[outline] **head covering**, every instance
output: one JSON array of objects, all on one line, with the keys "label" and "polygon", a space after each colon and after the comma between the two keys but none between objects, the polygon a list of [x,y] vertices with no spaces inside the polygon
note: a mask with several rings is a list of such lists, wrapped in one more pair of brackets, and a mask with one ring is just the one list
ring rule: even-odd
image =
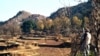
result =
[{"label": "head covering", "polygon": [[89,28],[86,27],[85,30],[85,32],[90,32]]}]

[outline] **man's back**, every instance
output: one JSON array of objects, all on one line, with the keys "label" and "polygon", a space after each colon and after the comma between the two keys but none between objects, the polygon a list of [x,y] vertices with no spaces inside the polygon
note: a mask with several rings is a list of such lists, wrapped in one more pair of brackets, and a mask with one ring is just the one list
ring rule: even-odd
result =
[{"label": "man's back", "polygon": [[91,33],[87,32],[86,31],[87,36],[86,37],[86,43],[88,46],[91,42]]},{"label": "man's back", "polygon": [[91,33],[87,32],[86,32],[82,35],[81,40],[81,44],[83,44],[83,43],[87,45],[90,44],[91,40]]}]

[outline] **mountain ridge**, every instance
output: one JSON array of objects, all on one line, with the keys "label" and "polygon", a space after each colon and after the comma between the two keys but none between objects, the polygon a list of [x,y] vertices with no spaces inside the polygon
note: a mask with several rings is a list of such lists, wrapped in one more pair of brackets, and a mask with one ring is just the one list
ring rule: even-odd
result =
[{"label": "mountain ridge", "polygon": [[[38,14],[32,14],[26,11],[20,11],[14,16],[8,20],[6,21],[2,24],[0,25],[8,25],[9,27],[10,24],[14,25],[15,24],[19,25],[24,21],[38,19],[42,19],[49,18],[53,19],[57,17],[61,17],[65,15],[66,16],[72,18],[74,17],[72,16],[77,16],[81,19],[86,16],[89,17],[90,14],[92,9],[91,2],[89,1],[87,2],[86,2],[79,4],[75,6],[69,7],[64,7],[60,8],[56,11],[52,13],[49,17],[46,17],[42,15]],[[66,9],[65,10],[65,8],[66,8]],[[69,15],[69,13],[70,13],[70,14]]]},{"label": "mountain ridge", "polygon": [[[87,2],[81,3],[75,6],[70,7],[66,7],[60,8],[55,12],[52,13],[50,17],[49,15],[50,18],[54,19],[54,18],[63,16],[65,13],[65,16],[72,18],[74,16],[78,16],[79,18],[83,18],[85,16],[89,17],[90,12],[91,14],[92,8],[91,1],[89,1]],[[69,15],[69,13],[70,13],[70,14]]]},{"label": "mountain ridge", "polygon": [[[91,3],[93,2],[89,1],[87,2],[86,2],[79,4],[75,6],[69,7],[64,7],[60,8],[56,11],[52,13],[49,17],[46,17],[42,15],[38,14],[32,14],[26,11],[20,11],[14,16],[8,20],[2,23],[1,21],[0,26],[0,28],[3,33],[3,31],[7,34],[9,34],[9,32],[13,33],[14,31],[15,33],[18,32],[16,33],[21,32],[22,29],[21,28],[23,22],[30,20],[34,20],[33,23],[35,20],[35,23],[39,22],[36,20],[47,19],[56,19],[56,17],[60,19],[63,19],[66,15],[66,18],[72,19],[75,15],[76,17],[77,15],[78,19],[84,19],[86,16],[88,19],[88,16],[90,20],[91,20],[90,16],[93,8]],[[73,21],[70,21],[72,26],[74,26]]]}]

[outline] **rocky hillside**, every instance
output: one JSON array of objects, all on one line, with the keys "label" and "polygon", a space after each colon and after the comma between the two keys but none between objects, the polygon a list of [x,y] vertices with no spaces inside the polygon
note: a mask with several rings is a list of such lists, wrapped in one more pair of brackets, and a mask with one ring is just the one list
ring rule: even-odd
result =
[{"label": "rocky hillside", "polygon": [[19,11],[15,16],[11,18],[7,21],[6,21],[4,25],[9,25],[7,26],[12,25],[16,24],[16,25],[20,24],[23,20],[33,14],[30,13],[25,11]]},{"label": "rocky hillside", "polygon": [[31,20],[38,20],[45,19],[47,17],[37,14],[32,14],[26,11],[19,11],[15,16],[11,18],[7,21],[3,22],[0,22],[0,34],[11,34],[12,35],[21,34],[21,26],[24,21]]},{"label": "rocky hillside", "polygon": [[5,22],[3,26],[7,26],[11,25],[16,26],[21,25],[19,24],[23,23],[23,21],[31,20],[38,19],[43,19],[47,17],[37,14],[32,14],[26,11],[19,11],[15,16],[11,18],[7,21]]},{"label": "rocky hillside", "polygon": [[[74,16],[78,16],[80,18],[84,18],[82,17],[87,16],[87,18],[90,14],[92,9],[91,2],[89,1],[87,2],[86,2],[76,5],[78,6],[68,7],[65,8],[65,7],[59,9],[55,12],[51,14],[50,18],[55,19],[53,18],[64,16],[65,15],[70,17],[71,18]],[[70,13],[70,14],[69,15],[69,13]]]},{"label": "rocky hillside", "polygon": [[[65,7],[59,9],[55,12],[52,13],[51,16],[48,17],[53,19],[57,17],[67,16],[71,18],[74,16],[78,16],[81,20],[84,16],[87,16],[87,18],[90,14],[92,9],[91,2],[89,1],[87,2],[86,2],[76,5],[78,6],[68,7],[65,8]],[[24,11],[19,11],[15,16],[11,18],[3,24],[5,25],[9,25],[13,24],[14,26],[14,24],[18,25],[22,23],[23,21],[32,20],[40,19],[44,19],[47,17],[37,14],[32,14],[28,12]],[[69,15],[69,13],[70,13],[70,14]]]},{"label": "rocky hillside", "polygon": [[46,19],[46,17],[42,15],[38,14],[34,14],[30,15],[30,16],[26,18],[25,17],[23,21],[31,20],[35,21],[38,20]]}]

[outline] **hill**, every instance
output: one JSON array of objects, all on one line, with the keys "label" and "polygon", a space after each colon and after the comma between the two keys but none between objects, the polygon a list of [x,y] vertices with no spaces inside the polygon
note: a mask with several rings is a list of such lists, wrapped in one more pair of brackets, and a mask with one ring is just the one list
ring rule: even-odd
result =
[{"label": "hill", "polygon": [[[57,17],[61,17],[66,16],[72,18],[74,17],[72,16],[76,16],[80,18],[81,19],[82,19],[86,16],[89,17],[92,11],[92,8],[91,1],[87,1],[89,2],[86,2],[79,4],[75,6],[69,7],[64,7],[59,9],[51,14],[48,18],[54,19]],[[44,16],[39,14],[32,14],[26,11],[19,11],[18,13],[7,21],[2,24],[1,22],[1,24],[3,28],[0,29],[4,29],[2,30],[6,31],[10,32],[8,31],[12,32],[10,31],[17,33],[15,32],[20,32],[21,31],[20,26],[23,22],[28,20],[32,20],[36,21],[37,20],[46,19],[47,17]],[[70,13],[70,14],[69,15],[69,13]]]},{"label": "hill", "polygon": [[47,17],[37,14],[32,14],[26,11],[19,11],[18,13],[7,21],[4,22],[3,26],[11,26],[9,25],[17,26],[23,23],[24,21],[36,19],[43,19]]},{"label": "hill", "polygon": [[4,25],[8,26],[7,25],[9,26],[10,25],[12,24],[13,25],[17,24],[16,25],[20,24],[23,20],[33,14],[30,13],[25,11],[19,11],[17,14],[4,23]]},{"label": "hill", "polygon": [[[67,16],[71,18],[74,16],[78,16],[79,18],[83,18],[85,16],[89,17],[90,14],[92,9],[91,1],[86,2],[82,3],[81,3],[75,6],[69,7],[64,7],[59,9],[55,12],[51,14],[50,18],[55,19],[53,18],[60,17],[61,17],[65,15],[66,16]],[[69,15],[69,13],[70,13],[70,14]]]},{"label": "hill", "polygon": [[[21,33],[21,28],[20,30],[21,25],[24,21],[31,20],[36,20],[45,19],[47,17],[37,14],[32,14],[26,11],[19,11],[17,14],[8,20],[4,22],[0,22],[1,28],[0,26],[1,32],[0,33],[3,34],[3,33],[6,34],[15,34],[18,33],[16,34]],[[6,32],[5,33],[5,31],[6,31]]]}]

